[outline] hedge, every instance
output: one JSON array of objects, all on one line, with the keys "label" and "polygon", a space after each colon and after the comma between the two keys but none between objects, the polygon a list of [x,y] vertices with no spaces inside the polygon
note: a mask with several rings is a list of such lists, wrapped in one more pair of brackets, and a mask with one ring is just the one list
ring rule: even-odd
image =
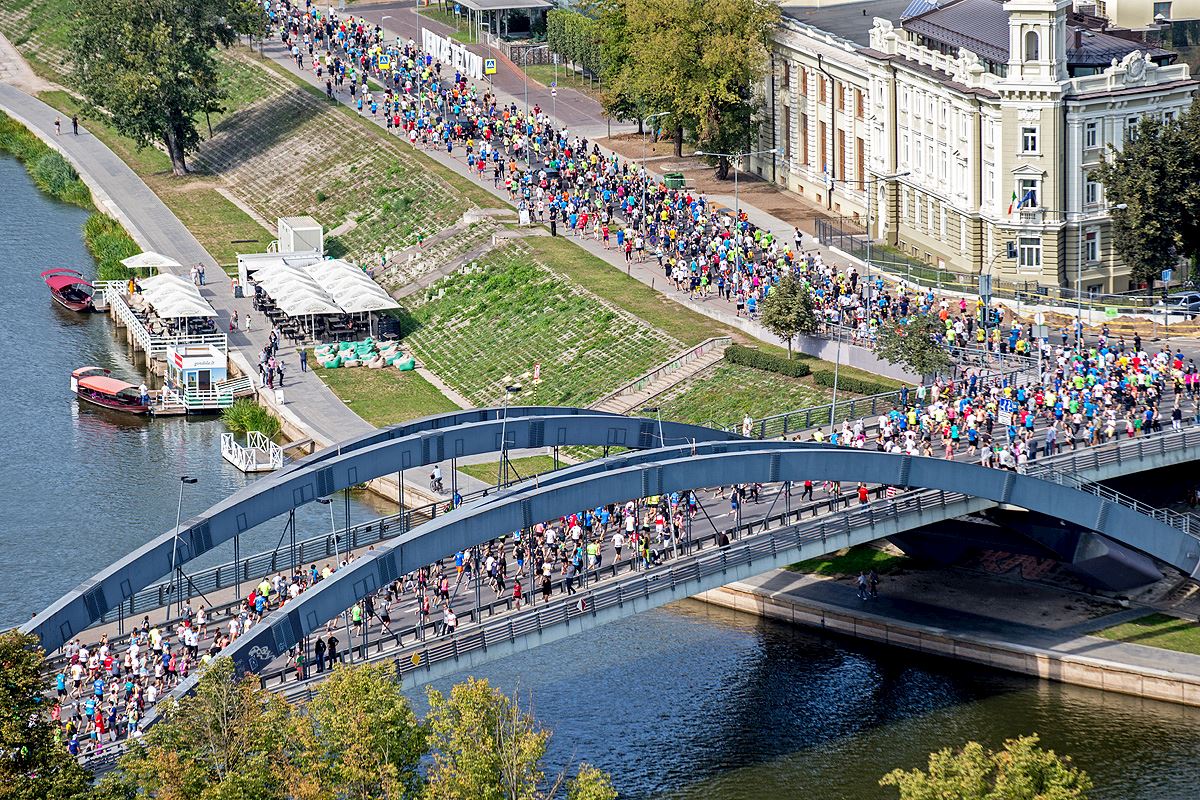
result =
[{"label": "hedge", "polygon": [[[840,390],[860,395],[874,395],[897,391],[903,384],[892,381],[876,381],[843,374],[838,374],[837,385]],[[812,371],[814,382],[826,388],[833,388],[835,380],[835,371],[826,369]]]},{"label": "hedge", "polygon": [[549,48],[569,62],[597,75],[600,70],[600,53],[599,30],[596,20],[578,12],[564,9],[552,9],[547,13],[546,20],[547,28],[546,35]]},{"label": "hedge", "polygon": [[810,374],[811,370],[808,364],[801,361],[791,360],[784,357],[764,352],[760,350],[739,345],[731,345],[725,349],[724,357],[729,363],[745,366],[797,378],[801,378]]}]

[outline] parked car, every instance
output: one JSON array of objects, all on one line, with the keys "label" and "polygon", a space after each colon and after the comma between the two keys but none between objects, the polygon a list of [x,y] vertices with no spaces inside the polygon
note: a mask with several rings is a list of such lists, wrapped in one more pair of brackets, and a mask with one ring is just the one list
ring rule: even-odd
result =
[{"label": "parked car", "polygon": [[1158,302],[1160,307],[1165,306],[1167,311],[1171,313],[1195,315],[1200,313],[1200,291],[1187,291],[1183,292],[1177,292],[1167,296],[1166,300]]}]

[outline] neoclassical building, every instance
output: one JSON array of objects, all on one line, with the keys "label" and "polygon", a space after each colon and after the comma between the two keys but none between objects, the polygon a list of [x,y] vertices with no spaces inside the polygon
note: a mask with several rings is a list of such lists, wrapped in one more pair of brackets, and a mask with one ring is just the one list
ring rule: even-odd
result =
[{"label": "neoclassical building", "polygon": [[[1072,287],[1094,292],[1121,292],[1133,288],[1109,238],[1109,205],[1093,173],[1109,145],[1120,147],[1145,115],[1174,116],[1191,104],[1198,84],[1172,54],[1107,32],[1097,18],[1072,14],[1069,0],[911,0],[896,22],[880,17],[860,20],[866,34],[846,32],[855,21],[834,9],[811,11],[803,22],[786,13],[774,37],[760,146],[779,150],[752,163],[758,173],[827,208],[832,214],[870,220],[875,237],[931,265],[967,274],[993,274],[999,279]],[[825,15],[838,34],[817,27]]]}]

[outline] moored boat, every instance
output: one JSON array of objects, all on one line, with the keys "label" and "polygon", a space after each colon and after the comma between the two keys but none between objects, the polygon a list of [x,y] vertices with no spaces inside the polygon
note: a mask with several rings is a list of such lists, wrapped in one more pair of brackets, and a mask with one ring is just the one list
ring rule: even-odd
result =
[{"label": "moored boat", "polygon": [[147,414],[151,412],[151,405],[148,398],[141,393],[138,387],[112,377],[108,370],[100,367],[89,366],[73,370],[71,377],[71,389],[81,400],[101,407],[133,414]]},{"label": "moored boat", "polygon": [[78,312],[85,312],[94,310],[92,297],[93,293],[93,285],[86,280],[80,272],[67,268],[55,268],[43,271],[40,275],[50,290],[52,298],[66,309]]}]

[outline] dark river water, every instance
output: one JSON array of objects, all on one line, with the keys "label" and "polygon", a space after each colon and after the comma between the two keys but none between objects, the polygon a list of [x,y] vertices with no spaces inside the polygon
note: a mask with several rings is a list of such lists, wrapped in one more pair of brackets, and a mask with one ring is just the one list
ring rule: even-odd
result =
[{"label": "dark river water", "polygon": [[[1007,737],[1034,732],[1092,774],[1100,800],[1195,800],[1200,779],[1200,711],[1054,684],[838,639],[689,601],[638,616],[489,665],[477,673],[509,691],[520,690],[540,721],[554,731],[550,755],[552,771],[584,759],[612,772],[623,797],[681,800],[826,800],[895,797],[875,785],[881,773],[922,764],[930,751],[975,739],[996,747]],[[17,162],[0,156],[0,186],[5,187],[6,223],[0,231],[0,272],[5,288],[0,338],[5,353],[0,435],[5,455],[0,460],[0,624],[15,624],[117,557],[174,524],[179,474],[200,478],[185,494],[184,516],[202,509],[250,481],[219,457],[219,419],[136,420],[78,404],[67,388],[72,368],[96,363],[136,383],[142,375],[105,317],[69,314],[53,306],[37,273],[50,266],[74,266],[91,275],[93,266],[79,235],[86,213],[41,196]],[[322,534],[330,523],[320,507],[309,506],[299,517],[300,533]],[[283,523],[261,525],[246,544],[246,552],[277,543]],[[356,499],[351,518],[360,521],[387,510]]]}]

